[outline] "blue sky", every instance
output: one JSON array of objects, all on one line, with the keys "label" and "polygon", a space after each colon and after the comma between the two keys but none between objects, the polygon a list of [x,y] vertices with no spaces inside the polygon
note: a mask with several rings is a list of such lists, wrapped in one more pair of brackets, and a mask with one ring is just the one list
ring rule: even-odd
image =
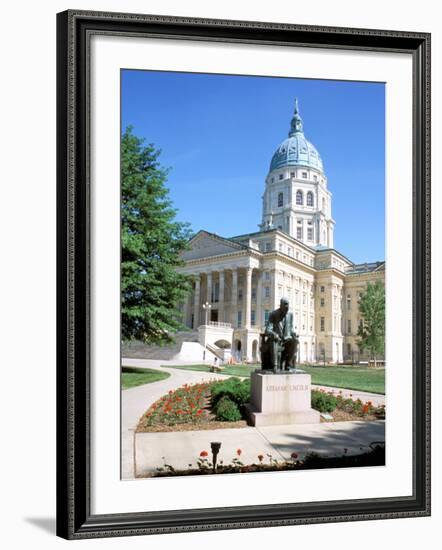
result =
[{"label": "blue sky", "polygon": [[315,145],[322,157],[329,188],[332,193],[332,214],[335,220],[335,248],[357,263],[384,259],[385,216],[385,88],[383,83],[371,83],[283,78],[124,70],[122,74],[122,128],[132,124],[135,133],[161,150],[160,163],[171,168],[167,184],[179,219],[190,222],[194,231],[204,229],[226,237],[257,231],[261,218],[261,199],[271,158],[279,143],[287,137],[296,96],[298,100],[306,138]]}]

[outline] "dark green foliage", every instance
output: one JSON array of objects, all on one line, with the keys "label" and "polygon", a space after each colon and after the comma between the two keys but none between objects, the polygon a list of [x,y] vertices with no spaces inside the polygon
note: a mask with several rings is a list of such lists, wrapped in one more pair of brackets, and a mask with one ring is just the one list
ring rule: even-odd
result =
[{"label": "dark green foliage", "polygon": [[336,408],[338,402],[335,396],[325,392],[317,390],[312,390],[311,395],[311,404],[312,408],[320,412],[333,412]]},{"label": "dark green foliage", "polygon": [[226,395],[223,395],[217,402],[214,408],[217,420],[226,421],[236,421],[241,420],[242,416],[240,411],[238,405],[233,401]]},{"label": "dark green foliage", "polygon": [[378,280],[375,284],[368,283],[365,291],[362,295],[358,303],[360,312],[362,317],[362,323],[359,327],[358,332],[360,339],[358,343],[361,349],[367,349],[374,360],[376,366],[376,357],[384,353],[385,343],[385,286]]},{"label": "dark green foliage", "polygon": [[246,403],[250,401],[250,379],[242,380],[236,377],[233,377],[213,383],[211,390],[211,399],[212,407],[216,407],[218,401],[224,397],[228,397],[232,401],[239,407],[241,407]]},{"label": "dark green foliage", "polygon": [[175,268],[181,264],[179,253],[186,248],[190,235],[189,225],[175,221],[176,212],[172,207],[165,185],[168,171],[160,166],[157,160],[160,152],[151,145],[144,146],[144,141],[132,133],[132,128],[128,127],[122,137],[121,148],[121,290],[122,336],[124,340],[137,339],[149,343],[160,344],[172,341],[170,333],[182,328],[178,318],[177,305],[183,302],[190,289],[190,284],[184,275],[177,273]]}]

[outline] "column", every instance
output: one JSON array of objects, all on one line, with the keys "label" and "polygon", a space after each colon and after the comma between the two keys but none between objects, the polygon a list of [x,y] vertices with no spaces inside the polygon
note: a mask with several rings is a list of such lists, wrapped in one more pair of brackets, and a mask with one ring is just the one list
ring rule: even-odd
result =
[{"label": "column", "polygon": [[184,306],[183,319],[183,323],[186,327],[190,327],[191,325],[191,307],[192,309],[191,300],[191,292],[189,292],[186,297]]},{"label": "column", "polygon": [[262,329],[263,322],[262,299],[262,271],[257,270],[257,284],[256,307],[256,325],[259,331]]},{"label": "column", "polygon": [[276,270],[271,268],[270,273],[270,311],[274,310],[275,309],[276,293],[277,295],[276,288]]},{"label": "column", "polygon": [[237,326],[237,310],[238,288],[238,275],[237,268],[232,268],[232,285],[231,308],[231,322],[234,328]]},{"label": "column", "polygon": [[193,326],[194,330],[197,329],[200,323],[200,317],[199,319],[200,309],[200,279],[202,278],[198,274],[195,278],[195,282],[194,303],[194,322]]},{"label": "column", "polygon": [[283,297],[287,297],[287,293],[286,290],[287,286],[286,285],[286,280],[287,274],[284,270],[282,273],[283,280],[282,278],[282,295]]},{"label": "column", "polygon": [[251,291],[252,271],[252,267],[247,267],[246,270],[245,298],[245,310],[244,314],[245,314],[244,324],[245,328],[251,328]]},{"label": "column", "polygon": [[[206,300],[210,305],[212,302],[212,272],[208,272],[207,275],[207,291]],[[210,317],[209,320],[210,322]]]},{"label": "column", "polygon": [[223,269],[219,273],[219,292],[218,313],[218,321],[220,322],[224,322],[224,299],[225,291],[224,293],[225,283],[225,274]]}]

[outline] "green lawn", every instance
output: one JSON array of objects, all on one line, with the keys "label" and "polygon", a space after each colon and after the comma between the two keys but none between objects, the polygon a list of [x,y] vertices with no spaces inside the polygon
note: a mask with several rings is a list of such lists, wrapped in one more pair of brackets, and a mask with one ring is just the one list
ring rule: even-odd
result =
[{"label": "green lawn", "polygon": [[122,389],[126,389],[135,387],[140,385],[147,384],[158,381],[163,380],[169,377],[171,375],[168,373],[159,371],[151,369],[145,369],[139,368],[122,366],[121,383]]},{"label": "green lawn", "polygon": [[302,369],[311,375],[313,384],[363,391],[374,393],[385,394],[385,368],[374,369],[370,367],[350,366],[336,366],[322,367],[302,366]]},{"label": "green lawn", "polygon": [[[339,366],[317,367],[301,365],[300,367],[311,375],[313,384],[363,391],[374,393],[385,394],[385,369],[381,368],[377,369],[359,366]],[[249,376],[260,365],[228,365],[221,373],[235,376]],[[186,370],[210,372],[210,366],[206,365],[197,364],[195,365],[177,365],[175,366],[167,365],[168,368],[174,368]]]}]

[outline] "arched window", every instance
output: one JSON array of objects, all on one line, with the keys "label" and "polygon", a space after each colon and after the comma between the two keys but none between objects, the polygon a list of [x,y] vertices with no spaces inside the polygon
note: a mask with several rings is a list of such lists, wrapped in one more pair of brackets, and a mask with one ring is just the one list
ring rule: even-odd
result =
[{"label": "arched window", "polygon": [[310,190],[307,194],[307,198],[306,203],[307,201],[307,206],[312,206],[314,205],[313,198],[313,194]]},{"label": "arched window", "polygon": [[303,205],[303,194],[301,190],[298,190],[296,193],[296,204],[299,205]]},{"label": "arched window", "polygon": [[282,207],[283,205],[283,194],[282,192],[278,194],[278,207]]}]

